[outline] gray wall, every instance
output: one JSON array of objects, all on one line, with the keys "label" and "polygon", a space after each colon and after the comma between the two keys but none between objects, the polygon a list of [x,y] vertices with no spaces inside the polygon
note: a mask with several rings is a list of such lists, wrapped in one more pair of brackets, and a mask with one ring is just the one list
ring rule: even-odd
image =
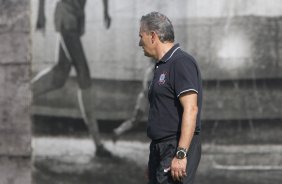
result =
[{"label": "gray wall", "polygon": [[[282,114],[280,106],[282,102],[281,85],[277,85],[282,81],[282,47],[281,43],[282,35],[282,7],[278,0],[272,0],[267,2],[260,0],[235,0],[231,2],[227,0],[218,0],[211,4],[208,0],[180,0],[176,3],[168,0],[162,1],[137,1],[125,0],[109,1],[110,11],[112,18],[112,27],[107,31],[103,26],[102,5],[100,0],[88,0],[86,6],[86,33],[82,39],[92,76],[97,105],[96,111],[98,119],[123,119],[129,116],[134,105],[136,96],[141,87],[141,82],[144,71],[148,63],[148,59],[144,57],[142,51],[138,46],[138,38],[139,18],[144,14],[154,10],[160,11],[168,15],[174,24],[176,35],[176,40],[180,43],[182,48],[192,54],[197,60],[200,66],[204,82],[204,91],[203,120],[256,119],[272,119],[281,118]],[[79,112],[77,108],[75,79],[71,79],[63,89],[46,94],[35,100],[33,114],[47,115],[70,116],[79,117]],[[56,62],[56,36],[53,25],[53,9],[57,0],[50,0],[47,5],[48,23],[45,35],[32,30],[33,48],[33,72],[37,74],[41,69],[51,66]],[[32,20],[33,28],[36,18],[37,0],[32,0],[33,16]]]},{"label": "gray wall", "polygon": [[29,49],[30,39],[29,35],[30,31],[29,22],[29,14],[30,4],[28,0],[12,0],[6,1],[0,0],[0,39],[1,41],[0,50],[0,120],[0,184],[31,184],[31,128],[30,113],[29,109],[31,100],[30,95],[29,81],[30,79],[30,58]]},{"label": "gray wall", "polygon": [[[249,67],[258,66],[257,62],[253,60],[253,54],[259,53],[262,54],[261,50],[269,47],[253,49],[258,43],[254,41],[260,37],[270,38],[272,34],[267,37],[268,32],[266,30],[275,26],[275,22],[260,21],[256,19],[240,19],[234,20],[233,17],[246,17],[250,16],[265,17],[273,17],[282,15],[282,7],[279,0],[271,0],[266,2],[262,0],[227,0],[218,0],[214,1],[206,0],[178,0],[177,2],[169,0],[156,1],[146,0],[141,1],[123,0],[109,0],[109,12],[112,17],[112,24],[109,30],[106,30],[103,23],[102,0],[88,0],[85,8],[86,18],[86,29],[85,34],[82,38],[85,51],[93,78],[106,79],[126,80],[131,79],[141,80],[143,76],[143,70],[146,66],[147,61],[138,45],[139,20],[141,16],[151,11],[156,10],[166,14],[172,21],[175,27],[176,35],[176,40],[181,44],[182,48],[190,52],[197,57],[202,67],[205,78],[216,77],[215,75],[210,76],[211,73],[217,72],[221,75],[231,78],[236,77],[242,73],[237,71],[242,69],[241,65],[247,63]],[[55,6],[57,0],[49,0],[46,4],[47,28],[44,35],[34,29],[37,15],[37,8],[38,0],[31,0],[32,4],[32,15],[33,63],[32,67],[34,74],[56,62],[56,51],[58,46],[57,35],[54,30],[53,21],[53,17]],[[236,43],[237,49],[234,50],[230,45],[226,49],[222,49],[230,42],[240,38]],[[241,53],[237,58],[233,57],[236,50]],[[237,64],[233,61],[239,57],[240,60]],[[262,34],[259,30],[262,28],[265,30]],[[231,72],[231,76],[228,75],[233,68],[235,72]],[[222,61],[226,64],[221,66]],[[264,42],[261,38],[259,41]],[[250,54],[246,54],[249,50]]]}]

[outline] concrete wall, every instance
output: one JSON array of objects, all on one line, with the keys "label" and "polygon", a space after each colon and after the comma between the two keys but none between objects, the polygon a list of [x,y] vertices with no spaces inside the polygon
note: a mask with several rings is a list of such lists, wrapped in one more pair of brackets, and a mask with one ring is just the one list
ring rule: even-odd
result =
[{"label": "concrete wall", "polygon": [[[112,18],[112,24],[109,30],[106,30],[103,23],[103,8],[101,0],[88,0],[85,8],[86,18],[86,29],[85,34],[82,38],[85,51],[93,78],[106,79],[126,80],[131,79],[141,80],[143,76],[143,70],[147,61],[138,45],[139,20],[141,16],[151,11],[159,11],[165,13],[172,21],[174,25],[176,34],[176,41],[180,43],[183,49],[190,52],[197,57],[202,67],[204,77],[209,79],[216,76],[210,74],[218,72],[220,76],[229,77],[230,70],[235,69],[235,73],[230,77],[236,77],[240,76],[242,67],[237,65],[235,61],[239,58],[240,62],[236,62],[243,65],[247,63],[249,67],[261,68],[260,62],[268,63],[263,60],[275,57],[275,53],[268,53],[268,51],[274,47],[269,41],[269,47],[262,44],[265,40],[277,39],[276,36],[282,36],[274,32],[281,26],[281,20],[274,20],[268,21],[268,18],[282,16],[282,7],[279,0],[271,0],[267,2],[260,0],[224,0],[218,0],[211,2],[208,0],[179,0],[176,2],[169,0],[156,1],[146,0],[142,1],[122,0],[109,0],[109,12]],[[53,20],[54,11],[57,0],[49,0],[46,4],[46,10],[47,22],[45,35],[35,30],[35,24],[37,16],[37,10],[38,0],[31,0],[32,4],[32,35],[33,43],[33,72],[36,73],[56,62],[56,57],[58,44],[56,32],[54,31]],[[237,51],[240,51],[240,55],[233,57]],[[219,62],[224,62],[225,66],[220,66]],[[212,64],[212,67],[206,67],[207,63]],[[247,67],[243,72],[247,69],[247,72],[253,71]],[[233,67],[226,71],[224,70],[229,66]],[[237,40],[236,45],[233,44],[233,40]],[[257,17],[264,17],[260,21]],[[238,47],[234,49],[231,45]],[[260,56],[265,54],[265,58]]]},{"label": "concrete wall", "polygon": [[[282,7],[279,0],[272,0],[268,2],[261,0],[235,0],[231,2],[227,0],[219,0],[212,3],[208,0],[180,0],[176,3],[170,0],[158,1],[134,1],[129,0],[123,1],[109,1],[110,13],[112,17],[112,25],[108,31],[103,27],[102,4],[100,0],[88,0],[86,6],[86,33],[82,39],[93,79],[93,95],[96,99],[97,107],[96,111],[98,119],[123,119],[129,117],[134,107],[136,96],[141,87],[141,82],[144,71],[148,63],[148,59],[144,57],[142,51],[138,46],[139,19],[144,14],[154,10],[162,12],[169,16],[175,27],[176,42],[179,42],[182,48],[192,54],[197,60],[200,66],[204,82],[203,120],[270,119],[282,119],[281,99],[282,63]],[[44,95],[36,99],[33,108],[34,114],[43,115],[68,116],[79,117],[80,113],[77,108],[75,79],[71,78],[62,89]],[[33,61],[32,70],[34,74],[56,62],[56,36],[53,25],[53,13],[56,0],[50,0],[46,5],[48,21],[45,35],[32,30],[33,48]],[[32,22],[33,28],[36,18],[37,0],[32,0]],[[73,72],[72,77],[76,77]]]},{"label": "concrete wall", "polygon": [[[134,105],[136,96],[140,88],[143,74],[148,62],[138,45],[139,20],[141,16],[153,10],[162,12],[169,16],[175,26],[176,42],[180,43],[181,47],[193,55],[199,63],[204,81],[204,93],[203,120],[257,119],[274,119],[282,117],[281,106],[282,101],[281,94],[282,68],[282,46],[281,42],[282,36],[282,7],[279,0],[271,0],[267,2],[260,0],[235,0],[231,2],[227,0],[217,0],[212,3],[208,0],[180,0],[176,3],[170,0],[154,1],[146,0],[142,1],[120,0],[109,0],[109,11],[112,17],[112,25],[108,31],[103,27],[102,4],[100,0],[88,0],[86,6],[86,33],[82,39],[93,79],[93,95],[96,99],[97,107],[96,111],[98,119],[123,119],[129,116]],[[75,79],[71,79],[62,89],[46,94],[35,100],[33,114],[45,115],[72,116],[77,117],[81,116],[77,108]],[[56,36],[53,25],[53,13],[56,0],[50,0],[46,7],[48,20],[45,34],[37,32],[32,29],[33,49],[33,70],[34,74],[56,62]],[[37,0],[32,0],[32,21],[33,29],[36,18]],[[72,77],[76,77],[73,72]]]},{"label": "concrete wall", "polygon": [[6,1],[0,0],[0,38],[1,42],[0,49],[0,119],[0,184],[31,184],[31,129],[30,112],[29,108],[31,99],[30,94],[29,82],[30,78],[30,58],[29,49],[30,39],[29,35],[30,31],[29,21],[30,15],[29,17],[30,2],[27,0],[12,0]]}]

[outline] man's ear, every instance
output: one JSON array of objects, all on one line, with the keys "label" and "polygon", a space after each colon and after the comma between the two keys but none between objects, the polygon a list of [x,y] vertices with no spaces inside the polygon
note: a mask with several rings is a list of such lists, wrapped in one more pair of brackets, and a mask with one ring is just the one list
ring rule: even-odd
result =
[{"label": "man's ear", "polygon": [[157,37],[157,35],[153,30],[151,33],[151,40],[152,44],[156,41]]}]

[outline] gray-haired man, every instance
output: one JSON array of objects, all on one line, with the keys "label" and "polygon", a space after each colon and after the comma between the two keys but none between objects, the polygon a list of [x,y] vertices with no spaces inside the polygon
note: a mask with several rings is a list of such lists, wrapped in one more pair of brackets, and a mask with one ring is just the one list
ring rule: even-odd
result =
[{"label": "gray-haired man", "polygon": [[164,15],[157,12],[153,12],[146,15],[142,16],[140,23],[140,30],[139,35],[140,39],[139,46],[142,47],[145,56],[154,58],[157,62],[155,66],[153,79],[149,88],[148,96],[150,104],[147,128],[147,135],[151,139],[149,160],[148,167],[149,184],[173,184],[177,183],[192,184],[194,180],[196,171],[201,157],[201,148],[200,135],[201,125],[200,118],[202,99],[202,88],[200,71],[195,60],[192,56],[181,50],[179,44],[174,44],[174,31],[170,20]]}]

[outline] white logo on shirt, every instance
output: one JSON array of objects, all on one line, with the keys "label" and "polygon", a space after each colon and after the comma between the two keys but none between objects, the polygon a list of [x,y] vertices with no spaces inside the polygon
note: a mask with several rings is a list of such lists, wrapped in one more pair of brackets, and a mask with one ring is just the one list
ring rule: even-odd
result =
[{"label": "white logo on shirt", "polygon": [[160,75],[158,83],[161,85],[162,85],[166,82],[165,78],[166,80],[166,73],[164,72]]}]

